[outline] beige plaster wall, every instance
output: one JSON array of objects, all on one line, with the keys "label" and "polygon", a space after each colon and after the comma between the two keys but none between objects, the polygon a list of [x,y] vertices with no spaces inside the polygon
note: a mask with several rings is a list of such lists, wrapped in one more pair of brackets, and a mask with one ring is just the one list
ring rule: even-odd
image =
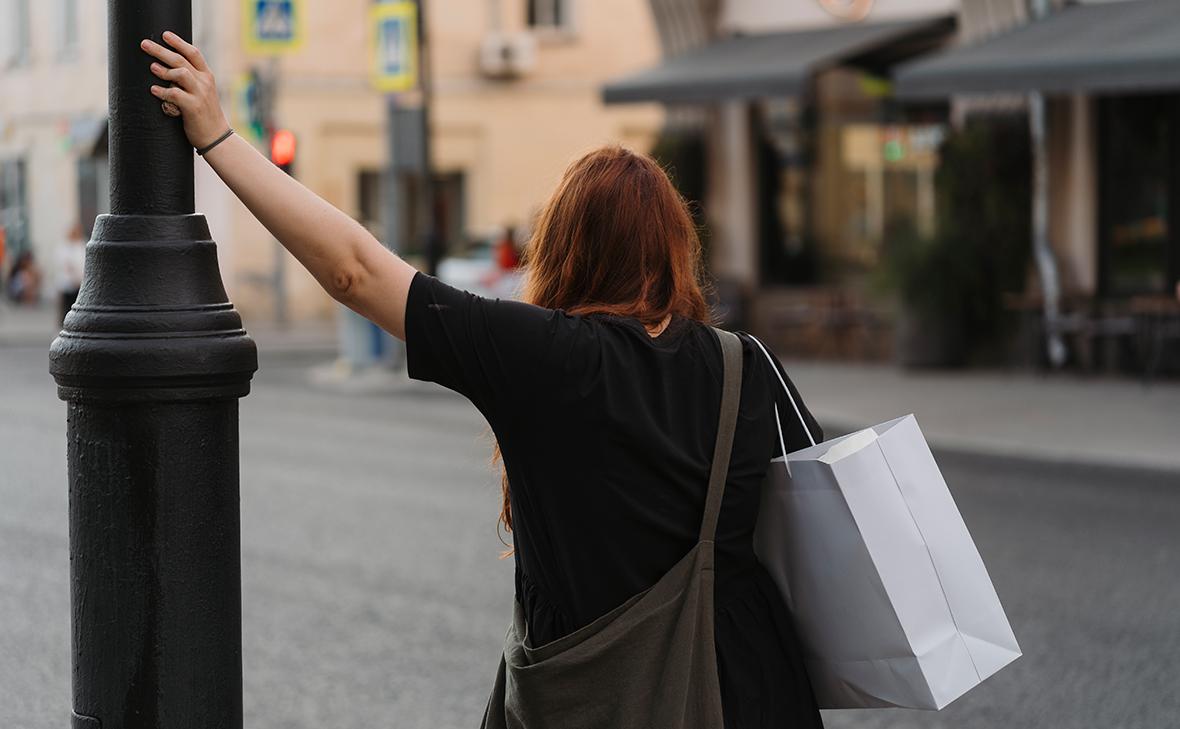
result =
[{"label": "beige plaster wall", "polygon": [[[434,100],[432,106],[432,158],[436,171],[465,173],[468,235],[488,235],[504,224],[527,225],[570,160],[599,144],[620,143],[642,150],[649,148],[662,125],[662,111],[654,106],[607,108],[600,101],[600,87],[609,79],[659,62],[656,34],[645,0],[583,0],[575,5],[575,24],[570,33],[538,32],[535,69],[521,78],[507,81],[484,78],[478,67],[479,45],[491,30],[523,32],[526,15],[524,0],[432,0],[427,6]],[[295,131],[299,141],[297,176],[303,183],[351,215],[358,214],[357,175],[363,170],[379,170],[385,159],[383,99],[369,85],[368,0],[338,0],[332,3],[310,3],[309,34],[302,50],[278,63],[283,80],[277,115],[281,123]],[[226,277],[236,303],[248,317],[268,318],[273,310],[272,293],[257,281],[273,271],[273,246],[269,237],[234,199],[221,204],[230,211],[232,250],[221,254]],[[297,263],[287,257],[286,270],[290,315],[295,320],[333,317],[336,307]],[[236,0],[221,0],[224,16],[221,22],[225,76],[244,73],[255,60],[242,53]]]},{"label": "beige plaster wall", "polygon": [[106,3],[79,3],[79,43],[71,53],[63,53],[59,31],[61,24],[56,2],[31,2],[30,7],[31,36],[28,63],[0,69],[0,160],[25,160],[29,229],[34,253],[46,275],[45,296],[52,295],[56,251],[77,214],[77,162],[90,140],[79,139],[71,131],[75,122],[95,123],[105,117],[107,88],[105,33],[87,32],[91,28],[106,28]]},{"label": "beige plaster wall", "polygon": [[[647,0],[574,0],[574,25],[566,32],[537,31],[536,68],[520,79],[505,81],[484,78],[477,67],[480,43],[491,30],[524,31],[526,0],[431,0],[427,4],[434,89],[432,154],[438,171],[465,173],[468,233],[481,236],[506,223],[527,224],[570,160],[600,143],[621,143],[646,151],[662,126],[663,111],[655,106],[606,107],[599,99],[605,81],[659,62],[658,43]],[[298,136],[297,179],[351,215],[358,214],[357,176],[361,171],[380,169],[385,157],[383,97],[369,85],[369,0],[305,0],[307,35],[302,48],[276,62],[281,76],[277,120]],[[67,144],[68,120],[78,117],[104,118],[106,111],[106,2],[79,2],[81,42],[73,58],[58,57],[56,3],[33,2],[33,52],[28,66],[0,71],[0,158],[22,156],[28,161],[31,226],[39,256],[48,261],[76,207],[76,165],[79,152]],[[200,159],[196,163],[197,208],[210,219],[228,292],[249,322],[266,323],[274,314],[270,283],[276,256],[273,240]],[[232,125],[245,133],[240,96],[243,77],[253,64],[268,67],[268,60],[244,52],[241,0],[194,0],[195,37],[213,66]],[[335,306],[298,264],[284,253],[289,313],[294,321],[334,316]]]},{"label": "beige plaster wall", "polygon": [[1093,98],[1082,95],[1050,99],[1048,107],[1050,170],[1050,241],[1057,255],[1064,292],[1091,296],[1097,289],[1097,209],[1097,141]]}]

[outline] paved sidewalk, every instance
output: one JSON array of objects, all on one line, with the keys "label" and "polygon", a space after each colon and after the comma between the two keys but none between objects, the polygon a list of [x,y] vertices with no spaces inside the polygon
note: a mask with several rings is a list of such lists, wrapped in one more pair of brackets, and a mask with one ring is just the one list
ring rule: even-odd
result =
[{"label": "paved sidewalk", "polygon": [[[330,353],[335,351],[337,344],[335,322],[325,321],[302,322],[281,330],[271,322],[245,322],[245,328],[258,345],[261,354],[312,353]],[[46,304],[30,308],[13,306],[5,302],[0,302],[0,346],[43,347],[48,348],[60,330],[56,307]]]},{"label": "paved sidewalk", "polygon": [[59,330],[56,306],[49,304],[44,304],[31,308],[14,306],[6,301],[0,301],[0,346],[36,346],[44,344],[47,348]]},{"label": "paved sidewalk", "polygon": [[1148,387],[1133,379],[1084,377],[1070,374],[1037,375],[1030,373],[979,372],[908,372],[889,366],[787,361],[785,366],[815,416],[831,434],[867,427],[912,412],[934,448],[1030,459],[1175,471],[1180,486],[1180,382],[1159,380]]},{"label": "paved sidewalk", "polygon": [[[786,361],[787,370],[800,389],[810,409],[831,434],[858,429],[914,412],[928,440],[938,449],[1048,461],[1155,469],[1175,472],[1180,486],[1180,382],[1163,380],[1146,387],[1136,379],[1086,377],[1070,374],[1039,375],[1020,372],[907,372],[892,366]],[[308,382],[324,389],[395,396],[416,387],[401,374],[374,372],[345,376],[332,363],[336,332],[331,322],[303,324],[281,332],[263,322],[247,322],[247,329],[258,343],[263,368],[275,357],[305,356],[309,362]],[[53,308],[17,309],[0,303],[0,346],[49,346],[58,329]]]}]

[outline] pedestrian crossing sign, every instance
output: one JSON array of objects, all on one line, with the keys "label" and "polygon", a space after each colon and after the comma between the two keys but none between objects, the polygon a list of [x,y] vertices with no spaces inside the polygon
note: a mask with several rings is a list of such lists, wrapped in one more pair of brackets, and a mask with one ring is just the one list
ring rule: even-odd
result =
[{"label": "pedestrian crossing sign", "polygon": [[297,50],[302,45],[305,4],[304,0],[243,0],[243,16],[245,20],[244,35],[246,50],[251,53],[265,55],[273,55]]},{"label": "pedestrian crossing sign", "polygon": [[418,36],[416,3],[409,1],[375,3],[371,11],[372,83],[377,90],[387,93],[400,93],[415,90],[418,84]]}]

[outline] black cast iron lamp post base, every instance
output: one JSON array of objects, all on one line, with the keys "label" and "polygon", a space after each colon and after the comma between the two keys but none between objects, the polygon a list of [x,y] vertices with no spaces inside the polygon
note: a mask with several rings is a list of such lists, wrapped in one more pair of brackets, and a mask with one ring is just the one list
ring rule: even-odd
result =
[{"label": "black cast iron lamp post base", "polygon": [[154,80],[139,42],[168,28],[191,38],[191,0],[109,0],[111,214],[99,217],[87,250],[86,278],[78,298],[50,352],[50,370],[67,405],[74,729],[238,729],[242,726],[238,399],[248,393],[257,353],[222,285],[214,243],[204,217],[193,213],[193,154],[178,119],[167,117],[149,90]]}]

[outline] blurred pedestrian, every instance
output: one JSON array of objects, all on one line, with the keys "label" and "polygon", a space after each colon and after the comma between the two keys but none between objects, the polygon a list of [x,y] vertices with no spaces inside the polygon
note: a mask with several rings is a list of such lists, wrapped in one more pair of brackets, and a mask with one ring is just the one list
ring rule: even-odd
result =
[{"label": "blurred pedestrian", "polygon": [[7,292],[10,299],[15,303],[31,306],[39,303],[42,275],[31,251],[24,251],[17,256],[13,264],[8,280]]},{"label": "blurred pedestrian", "polygon": [[[807,409],[794,410],[778,382],[786,373],[761,354],[751,336],[714,330],[701,286],[701,248],[690,212],[662,169],[649,158],[614,146],[593,151],[571,165],[541,214],[524,255],[524,301],[485,298],[458,290],[412,268],[350,218],[283,173],[228,127],[211,72],[197,49],[168,32],[163,39],[179,53],[145,39],[141,47],[161,62],[151,68],[163,81],[150,92],[180,109],[188,139],[227,185],[334,297],[406,342],[409,376],[441,384],[466,396],[491,424],[503,462],[500,522],[513,536],[516,602],[501,664],[483,726],[694,729],[819,728],[821,722],[787,606],[752,549],[763,478],[780,449],[779,428],[788,452],[809,444],[801,420],[823,439]],[[791,416],[776,424],[773,405]]]},{"label": "blurred pedestrian", "polygon": [[0,295],[4,294],[6,284],[4,273],[7,270],[6,265],[6,255],[7,251],[6,247],[7,233],[5,226],[0,222]]},{"label": "blurred pedestrian", "polygon": [[85,245],[83,239],[83,230],[80,224],[74,223],[69,230],[65,240],[57,249],[58,262],[57,281],[59,312],[59,318],[64,325],[64,319],[72,307],[78,295],[83,281],[85,262]]},{"label": "blurred pedestrian", "polygon": [[497,264],[501,270],[508,271],[516,269],[520,262],[520,254],[516,237],[516,230],[514,226],[508,224],[505,228],[503,235],[497,243],[495,251]]}]

